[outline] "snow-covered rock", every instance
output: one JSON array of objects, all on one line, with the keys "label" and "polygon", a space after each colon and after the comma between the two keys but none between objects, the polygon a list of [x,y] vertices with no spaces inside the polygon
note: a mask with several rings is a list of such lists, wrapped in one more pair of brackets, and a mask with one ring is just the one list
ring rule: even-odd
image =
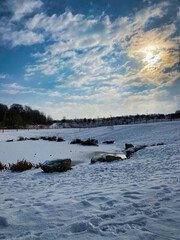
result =
[{"label": "snow-covered rock", "polygon": [[64,172],[70,169],[71,169],[71,159],[58,159],[56,160],[46,161],[43,163],[41,167],[43,171],[47,173],[60,172]]}]

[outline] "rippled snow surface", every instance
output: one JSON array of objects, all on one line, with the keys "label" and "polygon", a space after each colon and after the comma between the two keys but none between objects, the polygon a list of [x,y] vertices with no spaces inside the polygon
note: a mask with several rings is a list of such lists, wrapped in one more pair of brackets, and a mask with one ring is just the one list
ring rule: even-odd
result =
[{"label": "rippled snow surface", "polygon": [[[82,137],[86,138],[92,136],[100,141],[107,140],[116,140],[115,145],[110,147],[107,145],[108,151],[122,150],[124,143],[143,144],[149,144],[162,142],[166,145],[160,146],[148,147],[134,154],[130,159],[108,163],[89,164],[90,160],[86,158],[84,162],[75,166],[73,170],[63,173],[44,174],[40,169],[31,170],[21,173],[12,173],[9,171],[0,171],[0,239],[24,239],[28,240],[33,239],[67,239],[72,240],[77,239],[84,240],[93,239],[153,240],[180,239],[180,136],[179,132],[180,126],[180,122],[172,122],[170,123],[160,123],[125,126],[117,126],[112,129],[107,128],[85,129],[80,132],[72,129],[62,130],[59,134],[66,139],[67,145],[65,149],[69,149],[69,141],[76,137]],[[5,139],[15,138],[16,136],[8,132],[9,136],[1,135],[1,152],[9,148],[6,155],[10,154],[11,147],[18,142],[5,143]],[[79,152],[86,152],[95,151],[93,147],[78,146]],[[78,158],[78,152],[73,145],[71,151],[75,153]],[[104,149],[100,144],[96,151]],[[3,160],[4,153],[0,155],[0,161]],[[28,141],[29,148],[31,148],[32,141]],[[25,137],[30,133],[23,131]],[[36,141],[36,144],[41,144],[43,141]],[[38,135],[39,133],[33,131],[33,135]],[[49,136],[55,133],[49,132]]]}]

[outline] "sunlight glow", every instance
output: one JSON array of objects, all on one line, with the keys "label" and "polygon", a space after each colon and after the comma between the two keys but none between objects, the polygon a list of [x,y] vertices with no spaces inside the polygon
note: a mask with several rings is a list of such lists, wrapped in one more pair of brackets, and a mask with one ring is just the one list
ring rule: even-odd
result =
[{"label": "sunlight glow", "polygon": [[145,54],[145,58],[142,60],[145,62],[149,65],[153,65],[157,63],[160,59],[160,57],[161,53],[156,50],[158,49],[153,46],[150,46],[146,48],[141,52]]}]

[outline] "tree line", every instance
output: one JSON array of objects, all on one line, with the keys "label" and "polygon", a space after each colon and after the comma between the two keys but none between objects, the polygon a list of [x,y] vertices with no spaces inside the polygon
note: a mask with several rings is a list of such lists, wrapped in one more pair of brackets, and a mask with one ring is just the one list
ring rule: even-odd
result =
[{"label": "tree line", "polygon": [[32,109],[28,106],[23,106],[19,104],[13,104],[9,107],[3,104],[0,104],[0,128],[20,128],[27,127],[27,125],[31,125],[44,124],[42,125],[50,124],[54,121],[53,120],[50,116],[47,116],[43,113],[38,110],[34,110]]},{"label": "tree line", "polygon": [[119,125],[132,124],[148,123],[155,122],[168,121],[179,120],[180,118],[180,110],[179,110],[174,113],[168,114],[144,114],[140,115],[138,114],[136,115],[120,116],[105,118],[90,119],[85,118],[81,119],[66,119],[65,117],[61,120],[54,120],[54,127],[66,127],[64,128],[70,127],[75,128],[88,127],[109,126]]}]

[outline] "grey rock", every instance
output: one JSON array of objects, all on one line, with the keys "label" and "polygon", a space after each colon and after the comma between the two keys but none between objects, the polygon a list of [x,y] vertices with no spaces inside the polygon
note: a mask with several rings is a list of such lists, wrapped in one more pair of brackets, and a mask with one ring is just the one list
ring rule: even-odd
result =
[{"label": "grey rock", "polygon": [[59,172],[63,172],[67,171],[71,169],[71,159],[59,159],[55,160],[46,161],[42,164],[41,168],[44,172],[48,173]]}]

